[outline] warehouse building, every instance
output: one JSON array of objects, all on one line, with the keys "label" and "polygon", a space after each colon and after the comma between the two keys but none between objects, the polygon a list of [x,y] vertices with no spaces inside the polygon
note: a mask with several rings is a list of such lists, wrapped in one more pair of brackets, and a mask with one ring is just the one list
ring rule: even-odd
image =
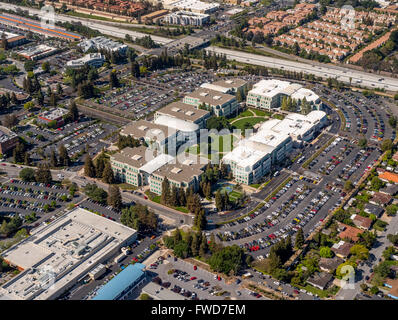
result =
[{"label": "warehouse building", "polygon": [[228,165],[233,174],[236,181],[245,184],[252,184],[258,182],[263,176],[269,172],[272,164],[280,162],[285,159],[294,146],[301,146],[304,141],[309,141],[314,138],[317,132],[327,124],[327,120],[326,113],[322,111],[312,111],[306,116],[298,114],[289,114],[284,120],[272,119],[263,123],[255,134],[239,142],[237,147],[223,157],[222,162]]},{"label": "warehouse building", "polygon": [[199,108],[203,103],[206,109],[210,110],[217,116],[228,116],[232,114],[237,111],[238,107],[238,103],[234,95],[227,94],[214,90],[201,87],[196,90],[186,95],[183,100],[183,103],[193,105]]},{"label": "warehouse building", "polygon": [[206,14],[197,13],[186,11],[176,11],[178,12],[174,12],[167,15],[163,18],[163,22],[168,24],[183,25],[201,26],[210,22],[210,15]]},{"label": "warehouse building", "polygon": [[145,265],[140,263],[136,263],[133,265],[129,265],[97,291],[97,294],[90,300],[127,300],[131,295],[134,290],[145,282],[146,276]]},{"label": "warehouse building", "polygon": [[281,106],[283,96],[284,97],[290,97],[293,99],[300,101],[305,98],[310,105],[315,109],[321,109],[322,103],[320,97],[310,90],[302,87],[302,85],[274,79],[267,80],[262,80],[254,85],[252,89],[248,93],[246,101],[247,105],[259,108],[269,109],[278,108]]},{"label": "warehouse building", "polygon": [[41,44],[37,46],[33,46],[21,51],[17,52],[17,54],[29,60],[33,60],[36,61],[55,54],[59,51],[59,49],[42,44]]},{"label": "warehouse building", "polygon": [[122,247],[127,246],[134,242],[137,236],[136,231],[121,224],[78,207],[49,223],[38,228],[32,235],[2,252],[1,256],[7,263],[18,268],[21,272],[0,288],[0,299],[21,300],[52,300],[57,298],[72,287],[83,277],[100,264],[109,261],[117,254]]},{"label": "warehouse building", "polygon": [[105,61],[105,57],[100,53],[90,53],[79,59],[73,60],[67,62],[66,66],[72,68],[80,68],[84,66],[85,65],[92,66],[97,68],[101,67],[104,63]]}]

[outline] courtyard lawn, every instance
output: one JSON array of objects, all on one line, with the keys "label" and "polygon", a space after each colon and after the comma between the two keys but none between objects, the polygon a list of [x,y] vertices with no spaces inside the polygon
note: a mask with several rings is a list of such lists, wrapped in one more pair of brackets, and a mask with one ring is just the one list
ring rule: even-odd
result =
[{"label": "courtyard lawn", "polygon": [[256,116],[266,117],[266,116],[270,117],[272,114],[273,113],[264,110],[252,109],[250,109],[251,111],[255,113]]},{"label": "courtyard lawn", "polygon": [[250,117],[252,118],[247,118],[239,120],[233,123],[233,126],[237,129],[239,129],[243,131],[246,129],[250,129],[254,127],[253,126],[259,123],[263,122],[267,120],[267,118],[263,117]]},{"label": "courtyard lawn", "polygon": [[238,119],[245,117],[252,117],[253,115],[253,114],[250,110],[246,110],[242,112],[235,117],[227,120],[230,122],[230,123]]}]

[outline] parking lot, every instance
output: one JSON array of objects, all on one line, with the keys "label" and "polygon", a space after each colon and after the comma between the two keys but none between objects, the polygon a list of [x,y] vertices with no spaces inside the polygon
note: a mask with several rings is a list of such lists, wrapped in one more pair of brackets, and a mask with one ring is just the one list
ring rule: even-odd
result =
[{"label": "parking lot", "polygon": [[[195,271],[193,265],[180,259],[174,259],[174,257],[169,257],[160,264],[153,268],[150,269],[154,274],[157,283],[162,285],[167,289],[183,295],[187,298],[194,299],[223,300],[227,297],[234,299],[249,299],[262,300],[266,298],[260,296],[258,297],[252,295],[249,290],[242,288],[240,284],[235,283],[231,284],[226,284],[223,278],[219,277],[199,267],[197,267]],[[169,270],[173,270],[175,272],[169,274]]]}]

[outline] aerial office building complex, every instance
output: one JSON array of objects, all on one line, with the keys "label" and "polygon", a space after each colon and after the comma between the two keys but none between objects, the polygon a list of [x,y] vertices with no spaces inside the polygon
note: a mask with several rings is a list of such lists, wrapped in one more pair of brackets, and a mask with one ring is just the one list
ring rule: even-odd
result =
[{"label": "aerial office building complex", "polygon": [[284,97],[290,97],[296,100],[302,100],[305,98],[308,103],[315,109],[319,109],[323,103],[318,96],[312,91],[301,86],[302,85],[285,81],[271,79],[269,80],[262,80],[254,85],[252,89],[248,93],[246,101],[247,105],[259,108],[269,109],[278,108],[281,106],[283,96]]},{"label": "aerial office building complex", "polygon": [[326,113],[322,111],[311,111],[307,116],[291,113],[283,120],[274,119],[264,122],[256,133],[250,137],[242,140],[238,143],[237,147],[223,157],[222,162],[229,166],[237,182],[245,184],[250,184],[258,182],[263,176],[269,172],[272,164],[283,160],[289,153],[295,145],[299,146],[306,141],[310,141],[319,130],[326,125],[327,121]]}]

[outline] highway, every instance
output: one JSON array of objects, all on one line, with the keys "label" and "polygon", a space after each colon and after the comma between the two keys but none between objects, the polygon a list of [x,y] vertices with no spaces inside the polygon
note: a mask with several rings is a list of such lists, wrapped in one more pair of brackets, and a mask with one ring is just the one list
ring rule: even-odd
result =
[{"label": "highway", "polygon": [[[350,83],[350,77],[353,85],[358,85],[369,88],[383,88],[389,91],[398,91],[398,79],[368,73],[331,65],[322,64],[315,62],[312,64],[306,64],[301,62],[291,61],[254,54],[247,53],[238,51],[211,46],[204,50],[208,52],[226,55],[227,59],[249,64],[262,66],[270,68],[276,68],[291,71],[302,72],[306,74],[311,74],[325,79],[330,78],[335,78],[340,81],[347,83]],[[384,79],[381,81],[378,79]]]},{"label": "highway", "polygon": [[[134,39],[141,38],[148,35],[147,34],[129,30],[122,29],[117,27],[106,25],[100,22],[95,22],[94,20],[90,19],[75,17],[57,14],[55,14],[55,22],[80,22],[84,25],[94,30],[97,30],[106,35],[107,35],[124,39],[127,33],[129,35]],[[36,15],[41,16],[41,10],[31,8],[14,5],[7,3],[0,3],[0,9],[11,10],[16,11],[17,8],[29,11],[29,15]],[[175,40],[167,38],[151,35],[151,38],[157,43],[163,45]]]}]

